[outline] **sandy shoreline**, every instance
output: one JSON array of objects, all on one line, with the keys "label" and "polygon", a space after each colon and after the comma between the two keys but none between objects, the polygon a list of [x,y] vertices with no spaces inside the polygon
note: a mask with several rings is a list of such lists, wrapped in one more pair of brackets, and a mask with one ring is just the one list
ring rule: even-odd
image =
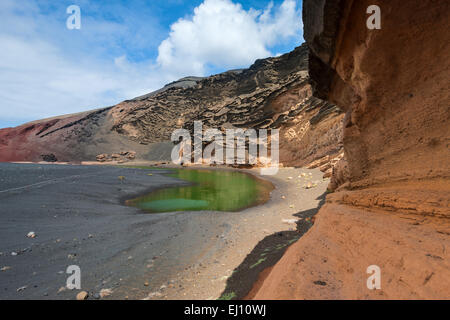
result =
[{"label": "sandy shoreline", "polygon": [[[88,291],[92,299],[101,289],[112,288],[112,294],[104,299],[217,299],[225,292],[225,298],[242,298],[249,292],[259,273],[279,259],[286,248],[300,236],[294,219],[298,219],[298,212],[311,213],[319,204],[328,184],[320,171],[282,168],[276,177],[260,177],[273,183],[276,188],[266,204],[235,213],[195,212],[147,215],[134,208],[121,206],[121,199],[153,189],[181,183],[156,171],[151,179],[139,170],[104,166],[78,166],[14,164],[14,176],[23,168],[28,183],[34,171],[46,171],[43,175],[49,178],[56,172],[63,171],[66,178],[69,171],[77,175],[68,175],[70,183],[64,182],[68,189],[62,191],[61,182],[57,179],[45,186],[33,187],[26,191],[5,192],[2,196],[0,267],[9,266],[9,270],[1,273],[3,280],[0,299],[74,299],[76,291],[62,290],[66,276],[63,271],[68,264],[79,264],[85,272],[82,289]],[[9,182],[6,169],[2,177],[2,190],[24,184],[17,176]],[[306,181],[318,181],[317,187],[307,190],[303,186]],[[26,239],[25,234],[33,229],[39,236],[35,239]],[[127,179],[124,185],[118,184],[117,175],[125,175]],[[259,171],[254,169],[244,171],[259,177]],[[311,178],[298,177],[302,173],[313,173]],[[10,256],[13,251],[20,251],[19,256]],[[84,177],[79,172],[88,172],[89,177]],[[19,210],[23,216],[18,220],[16,216]],[[16,205],[19,198],[21,202],[20,210]],[[15,291],[26,285],[26,290]],[[36,177],[36,181],[42,178],[40,173]]]},{"label": "sandy shoreline", "polygon": [[[259,273],[275,264],[281,257],[287,247],[300,238],[312,224],[309,217],[315,214],[319,205],[323,203],[324,196],[329,180],[322,178],[323,173],[317,170],[282,168],[276,176],[260,176],[259,169],[241,170],[271,182],[275,187],[268,202],[263,205],[247,209],[230,215],[232,227],[224,234],[218,235],[218,239],[210,239],[211,243],[198,258],[196,263],[173,276],[168,285],[162,285],[163,290],[152,291],[147,299],[196,299],[200,300],[231,299],[241,299],[245,298],[259,278]],[[309,181],[318,182],[317,186],[307,190],[302,186]],[[302,173],[306,174],[308,178],[300,177]]]}]

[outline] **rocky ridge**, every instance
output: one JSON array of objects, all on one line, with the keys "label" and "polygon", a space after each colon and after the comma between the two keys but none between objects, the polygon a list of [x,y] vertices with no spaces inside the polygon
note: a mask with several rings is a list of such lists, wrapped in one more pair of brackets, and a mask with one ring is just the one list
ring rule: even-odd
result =
[{"label": "rocky ridge", "polygon": [[[205,128],[227,129],[232,128],[280,129],[280,162],[286,166],[303,165],[325,156],[338,154],[342,148],[342,111],[334,105],[312,96],[308,73],[308,48],[303,44],[290,53],[277,57],[258,60],[248,69],[233,70],[208,77],[186,77],[152,93],[130,100],[125,101],[115,106],[94,111],[31,122],[18,127],[0,130],[0,161],[43,161],[42,155],[51,155],[59,161],[71,162],[90,161],[121,161],[140,160],[169,161],[173,145],[170,141],[173,130],[181,128],[191,129],[194,121],[202,121]],[[133,158],[116,156],[124,153],[133,154]]]}]

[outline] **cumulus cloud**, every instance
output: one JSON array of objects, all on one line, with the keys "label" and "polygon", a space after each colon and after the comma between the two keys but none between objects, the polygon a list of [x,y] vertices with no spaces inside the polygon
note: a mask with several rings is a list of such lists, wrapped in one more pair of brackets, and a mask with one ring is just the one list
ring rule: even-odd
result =
[{"label": "cumulus cloud", "polygon": [[192,17],[180,19],[172,25],[169,37],[161,43],[157,60],[164,71],[173,74],[182,74],[205,75],[208,66],[219,66],[231,68],[250,64],[259,58],[271,56],[270,47],[282,42],[291,37],[299,37],[302,26],[300,9],[295,0],[286,0],[276,9],[271,1],[264,11],[251,10],[245,11],[241,5],[228,0],[206,0],[195,9]]},{"label": "cumulus cloud", "polygon": [[[166,83],[187,75],[206,75],[216,70],[248,66],[256,59],[273,55],[272,47],[291,38],[300,38],[301,25],[300,12],[294,0],[286,0],[279,6],[269,5],[263,10],[244,10],[242,6],[229,0],[206,0],[196,8],[191,18],[181,18],[170,26],[170,32],[164,41],[163,30],[158,29],[158,23],[151,23],[144,17],[136,15],[126,8],[113,8],[117,12],[127,15],[113,20],[98,16],[86,15],[82,5],[82,30],[70,31],[65,28],[65,10],[50,11],[47,7],[43,11],[40,0],[21,2],[14,0],[0,0],[0,7],[0,83],[0,127],[19,124],[31,120],[112,105],[124,100],[145,94],[161,87]],[[95,5],[86,0],[79,0],[86,7],[90,6],[91,12]]]}]

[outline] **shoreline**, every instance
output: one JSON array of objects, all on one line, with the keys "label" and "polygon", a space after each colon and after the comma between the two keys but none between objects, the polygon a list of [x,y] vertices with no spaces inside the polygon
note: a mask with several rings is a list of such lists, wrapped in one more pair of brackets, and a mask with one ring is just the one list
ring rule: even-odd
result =
[{"label": "shoreline", "polygon": [[[202,254],[196,263],[174,276],[176,284],[181,285],[183,290],[179,292],[175,286],[164,287],[164,290],[151,293],[146,299],[150,300],[171,299],[177,300],[192,299],[197,300],[236,299],[240,300],[246,298],[260,277],[260,273],[276,264],[290,245],[299,239],[313,224],[301,217],[301,213],[306,213],[308,219],[315,214],[323,203],[323,199],[329,180],[322,178],[323,173],[318,170],[287,168],[281,168],[277,176],[262,176],[258,173],[258,169],[238,169],[228,168],[228,170],[236,170],[250,174],[259,179],[271,182],[275,188],[271,193],[270,199],[264,204],[230,214],[233,225],[227,234],[219,236],[220,246],[212,246]],[[311,180],[320,180],[320,184],[315,188],[307,190],[302,187],[304,180],[297,177],[302,173],[313,173]],[[258,262],[259,251],[263,251],[271,248],[275,252],[274,258]],[[237,290],[246,291],[235,296],[226,292],[237,288],[235,283],[239,283]],[[299,189],[303,191],[299,196]],[[190,169],[202,169],[197,167]],[[276,248],[277,244],[281,249]],[[287,179],[292,176],[292,180]],[[262,247],[255,250],[258,246]]]},{"label": "shoreline", "polygon": [[[258,169],[245,169],[225,168],[226,170],[239,171],[272,183],[275,188],[271,193],[270,198],[265,204],[235,212],[196,212],[166,213],[153,215],[143,214],[138,209],[121,205],[120,199],[129,198],[136,194],[184,184],[166,176],[160,169],[153,173],[157,179],[150,179],[145,175],[137,175],[138,169],[128,169],[111,166],[61,166],[47,167],[50,171],[54,168],[76,170],[111,171],[111,177],[101,177],[115,182],[116,172],[128,172],[130,179],[150,181],[161,179],[166,182],[151,187],[142,185],[137,190],[132,181],[128,181],[122,186],[112,182],[120,189],[124,187],[130,190],[115,195],[109,194],[104,200],[94,199],[90,207],[95,207],[110,214],[108,207],[98,207],[98,203],[112,197],[117,199],[119,207],[114,205],[114,211],[118,211],[111,219],[122,221],[118,224],[110,222],[94,232],[101,234],[106,240],[91,248],[79,243],[80,260],[86,250],[91,251],[101,247],[105,252],[98,257],[91,256],[92,261],[84,260],[79,264],[91,264],[94,275],[86,276],[87,290],[93,294],[102,287],[107,287],[108,282],[114,281],[113,292],[107,299],[173,299],[177,300],[190,299],[198,300],[217,299],[229,288],[233,288],[233,281],[242,273],[239,268],[255,255],[253,251],[263,239],[280,232],[291,233],[296,231],[296,225],[288,220],[297,219],[294,215],[303,210],[314,209],[319,202],[316,198],[323,194],[329,181],[321,178],[322,173],[318,170],[282,168],[276,177],[261,177],[258,173]],[[105,259],[103,268],[110,270],[116,280],[103,280],[99,285],[95,263],[99,258]],[[314,174],[311,180],[321,180],[316,188],[308,190],[301,188],[302,180],[297,177],[302,171]],[[41,299],[73,299],[76,293],[68,291],[36,296]],[[88,229],[90,224],[98,224],[97,218],[86,212],[88,221],[92,221],[79,229]],[[58,249],[49,250],[47,254],[50,259],[62,260],[58,255]],[[244,278],[245,283],[241,286],[250,289],[254,285],[253,280]],[[252,274],[258,275],[265,262],[251,269]],[[0,255],[0,264],[9,265],[14,263],[3,260],[13,260]],[[198,167],[189,167],[189,169],[223,170],[224,168]],[[37,230],[38,238],[32,242],[41,242],[42,230]],[[37,297],[25,290],[20,296]],[[136,230],[138,226],[138,232],[133,231],[129,234],[122,234],[127,229]],[[102,228],[118,230],[112,233],[108,232],[104,233]],[[60,192],[57,187],[51,185],[43,189],[55,188],[55,192]],[[58,233],[56,229],[48,228],[48,233]],[[2,296],[8,300],[17,294]],[[55,205],[55,215],[62,215]],[[21,235],[17,241],[27,242]],[[246,293],[242,293],[236,298],[244,298]],[[117,255],[125,257],[117,261]],[[73,219],[72,214],[66,218]],[[128,261],[125,256],[133,258]],[[298,190],[303,190],[300,196]],[[136,250],[140,253],[132,254]],[[109,250],[113,254],[110,258]]]},{"label": "shoreline", "polygon": [[[170,170],[187,170],[210,171],[221,171],[238,172],[247,176],[256,181],[257,183],[266,184],[268,190],[260,194],[264,200],[255,201],[254,203],[236,210],[230,211],[217,211],[220,212],[240,212],[250,208],[261,206],[270,200],[270,196],[275,187],[272,182],[254,174],[241,169],[237,169],[224,167],[209,167],[205,166],[192,168],[193,167],[147,167],[143,167],[138,170],[155,170],[155,168],[159,171],[158,173],[166,175],[171,174]],[[197,182],[192,182],[188,180],[184,180],[180,178],[176,178],[185,183],[178,186],[169,186],[153,189],[147,192],[141,192],[136,195],[127,196],[121,197],[120,202],[125,206],[129,206],[125,203],[128,201],[148,195],[153,192],[158,191],[174,188],[181,186],[194,186]],[[151,214],[158,214],[171,213],[169,212],[156,212],[150,213],[143,210],[145,212]],[[177,212],[186,212],[184,211],[174,211]],[[122,167],[127,168],[127,165]],[[211,211],[209,210],[202,210],[205,211]]]}]

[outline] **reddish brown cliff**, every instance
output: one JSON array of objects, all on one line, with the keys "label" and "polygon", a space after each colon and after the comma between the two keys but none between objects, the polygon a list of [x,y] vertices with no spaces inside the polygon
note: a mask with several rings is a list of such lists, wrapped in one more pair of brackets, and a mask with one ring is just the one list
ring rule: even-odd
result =
[{"label": "reddish brown cliff", "polygon": [[[450,3],[445,0],[384,1],[376,0],[304,0],[305,38],[311,50],[310,73],[316,96],[330,101],[346,111],[343,139],[346,161],[336,167],[331,188],[335,192],[327,196],[327,203],[319,212],[315,225],[309,233],[292,246],[267,277],[257,295],[256,299],[398,299],[450,298],[450,86]],[[381,268],[382,290],[368,290],[366,268],[374,264]],[[371,5],[378,5],[381,10],[381,29],[370,30],[366,27],[367,9]]]}]

